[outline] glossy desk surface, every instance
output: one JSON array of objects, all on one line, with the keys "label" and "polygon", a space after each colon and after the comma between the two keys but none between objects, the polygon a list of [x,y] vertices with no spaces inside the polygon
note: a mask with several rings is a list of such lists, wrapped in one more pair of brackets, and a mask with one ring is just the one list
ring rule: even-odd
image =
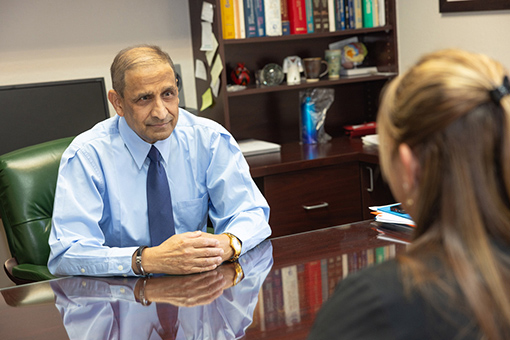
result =
[{"label": "glossy desk surface", "polygon": [[[226,266],[211,272],[196,275],[156,277],[146,280],[135,278],[111,278],[71,277],[4,289],[0,290],[0,332],[2,339],[305,339],[320,306],[331,295],[336,284],[347,275],[371,264],[386,260],[405,250],[405,245],[379,239],[377,231],[372,229],[370,220],[358,223],[329,228],[267,240],[239,259],[245,275],[242,281],[236,285],[225,289],[225,281],[220,280],[230,269]],[[145,284],[146,299],[154,301],[146,307],[135,297],[135,291]]]},{"label": "glossy desk surface", "polygon": [[377,147],[363,145],[361,138],[336,137],[326,143],[320,144],[303,145],[297,142],[289,143],[281,145],[281,151],[277,152],[246,157],[252,177],[257,178],[281,173],[349,162],[356,161],[378,164],[379,162]]}]

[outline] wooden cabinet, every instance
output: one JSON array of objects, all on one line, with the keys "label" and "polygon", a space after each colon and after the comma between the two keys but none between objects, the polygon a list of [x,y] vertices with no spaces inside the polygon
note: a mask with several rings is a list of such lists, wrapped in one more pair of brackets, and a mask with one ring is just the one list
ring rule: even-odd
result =
[{"label": "wooden cabinet", "polygon": [[[334,137],[343,136],[343,126],[347,124],[355,124],[375,120],[381,90],[389,78],[398,71],[398,63],[395,9],[395,0],[385,0],[386,25],[382,27],[356,29],[331,32],[281,36],[222,40],[221,26],[220,0],[215,0],[213,31],[219,43],[218,54],[222,61],[221,86],[213,106],[198,114],[214,119],[224,125],[238,140],[254,138],[280,143],[299,141],[299,91],[313,87],[326,87],[335,89],[335,99],[327,114],[325,131]],[[379,72],[390,72],[372,76],[344,78],[330,80],[326,77],[315,83],[304,83],[290,86],[285,83],[271,87],[256,87],[254,73],[269,63],[276,63],[282,65],[285,57],[295,55],[302,57],[323,57],[328,44],[351,37],[356,37],[367,46],[368,54],[362,66],[377,66]],[[189,0],[193,53],[195,59],[200,59],[207,65],[205,52],[200,51],[202,40],[202,22],[200,17],[203,0]],[[230,72],[242,61],[252,74],[252,82],[247,89],[236,92],[228,92],[226,85],[231,83]],[[196,79],[197,105],[202,106],[202,94],[209,88],[211,80],[209,74],[207,81]]]},{"label": "wooden cabinet", "polygon": [[270,224],[273,230],[272,237],[290,234],[337,225],[358,221],[362,219],[359,174],[357,161],[348,163],[289,172],[266,176],[263,182],[263,192],[271,208]]}]

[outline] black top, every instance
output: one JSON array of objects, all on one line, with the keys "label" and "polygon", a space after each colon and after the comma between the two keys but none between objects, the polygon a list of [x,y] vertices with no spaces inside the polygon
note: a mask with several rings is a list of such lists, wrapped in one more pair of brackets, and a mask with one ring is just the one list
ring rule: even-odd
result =
[{"label": "black top", "polygon": [[480,339],[478,329],[474,329],[472,318],[468,317],[464,303],[454,302],[443,294],[438,294],[437,301],[427,302],[416,292],[404,295],[404,290],[400,277],[400,272],[396,260],[391,260],[382,264],[371,267],[349,276],[338,284],[333,295],[323,306],[318,314],[308,339],[318,340],[323,339],[353,339],[357,340],[372,339]]}]

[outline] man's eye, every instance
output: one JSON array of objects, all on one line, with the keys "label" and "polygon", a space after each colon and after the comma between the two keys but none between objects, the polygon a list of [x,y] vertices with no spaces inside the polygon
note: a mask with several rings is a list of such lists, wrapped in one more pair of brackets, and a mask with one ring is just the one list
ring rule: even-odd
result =
[{"label": "man's eye", "polygon": [[165,98],[166,97],[171,97],[175,94],[174,93],[173,91],[168,91],[163,94]]}]

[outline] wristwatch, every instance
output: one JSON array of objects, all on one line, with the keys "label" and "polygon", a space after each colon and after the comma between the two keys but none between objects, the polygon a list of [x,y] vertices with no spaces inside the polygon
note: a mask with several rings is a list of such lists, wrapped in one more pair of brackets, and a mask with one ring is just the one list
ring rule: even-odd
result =
[{"label": "wristwatch", "polygon": [[237,285],[244,277],[244,273],[242,268],[239,262],[234,262],[235,275],[233,279],[233,286]]},{"label": "wristwatch", "polygon": [[226,235],[230,238],[230,245],[234,251],[234,255],[227,261],[233,262],[237,261],[241,253],[242,247],[242,245],[238,238],[234,235],[230,233],[223,233]]},{"label": "wristwatch", "polygon": [[135,261],[137,268],[138,272],[137,274],[144,276],[145,276],[149,275],[147,274],[142,266],[142,253],[144,249],[148,248],[148,246],[141,246],[137,249],[136,254]]}]

